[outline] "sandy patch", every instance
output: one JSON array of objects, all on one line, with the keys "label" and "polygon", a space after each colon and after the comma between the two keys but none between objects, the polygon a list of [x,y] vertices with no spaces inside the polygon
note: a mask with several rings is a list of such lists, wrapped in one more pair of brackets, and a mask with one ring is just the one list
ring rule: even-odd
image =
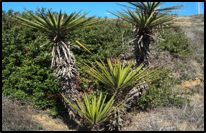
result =
[{"label": "sandy patch", "polygon": [[30,115],[34,121],[37,121],[41,123],[44,129],[41,131],[75,131],[75,129],[69,129],[69,127],[62,121],[58,119],[54,119],[50,116],[49,115],[49,109],[44,111],[41,111],[37,113],[35,113],[34,108],[33,110],[32,106],[28,106],[27,109],[29,117]]}]

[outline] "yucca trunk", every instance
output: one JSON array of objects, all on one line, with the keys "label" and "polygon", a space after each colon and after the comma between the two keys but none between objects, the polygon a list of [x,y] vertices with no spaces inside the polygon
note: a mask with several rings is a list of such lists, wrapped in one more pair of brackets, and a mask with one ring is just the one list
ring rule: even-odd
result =
[{"label": "yucca trunk", "polygon": [[152,38],[151,37],[147,35],[142,35],[146,33],[141,32],[143,31],[136,31],[138,30],[135,31],[137,35],[136,36],[136,40],[134,41],[135,49],[135,53],[137,66],[139,66],[143,61],[144,63],[144,67],[149,66],[149,54],[150,50],[149,47],[152,40]]},{"label": "yucca trunk", "polygon": [[124,127],[130,124],[131,123],[131,119],[126,116],[124,117],[117,117],[119,116],[126,115],[128,114],[128,110],[131,109],[132,104],[137,103],[142,93],[143,95],[144,91],[146,91],[148,84],[146,84],[136,87],[131,88],[133,89],[129,89],[129,91],[119,92],[115,98],[116,99],[114,105],[115,105],[119,104],[122,100],[126,101],[129,98],[131,98],[126,104],[113,115],[114,116],[112,117],[117,119],[113,119],[106,125],[106,129],[112,131],[112,130],[121,131],[123,127]]},{"label": "yucca trunk", "polygon": [[[56,68],[54,70],[54,75],[57,76],[60,81],[62,92],[66,98],[76,104],[75,101],[74,97],[79,97],[79,92],[76,88],[73,77],[78,75],[77,69],[75,66],[75,58],[73,54],[70,50],[70,49],[69,45],[62,44],[65,42],[59,42],[61,41],[54,43],[52,54],[53,58],[52,59],[52,65],[55,65]],[[76,117],[74,116],[76,116],[78,112],[71,107],[65,100],[63,97],[62,100],[65,106],[68,110],[69,116],[71,119]]]}]

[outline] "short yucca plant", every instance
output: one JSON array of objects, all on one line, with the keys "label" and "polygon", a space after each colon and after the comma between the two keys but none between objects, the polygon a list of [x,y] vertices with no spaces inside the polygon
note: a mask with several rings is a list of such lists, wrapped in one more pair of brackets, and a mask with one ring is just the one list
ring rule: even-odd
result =
[{"label": "short yucca plant", "polygon": [[93,130],[99,130],[99,127],[102,123],[111,119],[114,119],[110,116],[116,112],[116,110],[120,109],[127,101],[123,101],[119,104],[115,106],[113,106],[115,100],[114,99],[116,92],[115,93],[107,103],[105,103],[105,102],[107,95],[103,98],[102,93],[102,91],[99,96],[100,97],[96,97],[96,95],[91,99],[88,98],[88,94],[87,96],[85,93],[83,101],[77,100],[77,98],[75,98],[76,102],[77,102],[78,106],[77,106],[73,104],[67,99],[65,97],[62,93],[62,95],[70,105],[84,117],[86,121],[85,122],[85,127],[86,125],[88,129]]},{"label": "short yucca plant", "polygon": [[161,68],[154,69],[156,70],[151,70],[151,68],[152,67],[148,66],[142,70],[144,64],[142,62],[136,69],[132,71],[131,68],[133,64],[133,60],[130,61],[128,66],[125,67],[124,61],[121,65],[120,60],[115,61],[114,65],[112,66],[110,59],[107,59],[108,65],[110,67],[107,67],[101,60],[101,63],[97,61],[95,61],[98,68],[93,64],[91,63],[90,62],[91,66],[85,64],[85,67],[82,67],[84,71],[90,75],[95,78],[100,82],[101,82],[105,85],[107,89],[114,93],[115,92],[117,91],[118,92],[130,89],[132,89],[132,87],[139,86],[153,81],[158,74],[162,72],[163,71],[159,69]]}]

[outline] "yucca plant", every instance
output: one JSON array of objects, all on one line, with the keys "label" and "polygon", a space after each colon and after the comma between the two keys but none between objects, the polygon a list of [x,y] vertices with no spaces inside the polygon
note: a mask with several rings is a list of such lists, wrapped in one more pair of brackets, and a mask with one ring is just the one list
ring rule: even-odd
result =
[{"label": "yucca plant", "polygon": [[[81,11],[77,13],[72,13],[67,17],[65,17],[65,15],[61,13],[61,9],[58,15],[55,15],[48,10],[48,15],[45,15],[41,14],[35,15],[29,11],[27,10],[30,15],[32,19],[31,21],[21,17],[17,16],[12,16],[11,18],[19,20],[24,23],[20,23],[31,28],[37,29],[41,31],[47,35],[50,40],[45,44],[39,47],[41,47],[45,46],[45,45],[53,43],[51,46],[52,50],[51,56],[52,55],[51,67],[55,66],[54,73],[55,77],[57,75],[60,80],[62,88],[63,94],[69,98],[67,99],[73,99],[75,95],[77,97],[79,96],[79,92],[77,91],[73,82],[73,79],[74,75],[78,75],[78,73],[75,66],[75,58],[73,54],[70,50],[70,46],[75,46],[77,45],[73,45],[71,41],[74,41],[85,49],[90,53],[92,54],[87,48],[82,45],[79,41],[72,37],[73,35],[70,33],[72,32],[80,29],[87,28],[103,20],[95,20],[94,16],[86,18],[85,19],[85,15],[89,13],[87,12],[80,16],[78,16]],[[75,114],[68,108],[70,116],[76,117],[75,116]],[[66,42],[65,38],[68,38],[68,42]]]},{"label": "yucca plant", "polygon": [[62,94],[63,98],[76,110],[80,113],[82,117],[84,117],[86,121],[83,122],[86,127],[91,130],[99,130],[100,125],[104,122],[114,118],[111,117],[116,111],[117,110],[121,108],[127,101],[123,101],[119,104],[115,106],[113,106],[115,100],[114,99],[116,92],[115,93],[106,104],[105,102],[107,95],[105,95],[104,99],[102,96],[102,91],[99,96],[100,97],[96,97],[96,95],[91,99],[90,100],[86,94],[85,93],[83,101],[75,99],[78,105],[79,106],[77,106],[73,104]]},{"label": "yucca plant", "polygon": [[113,94],[117,91],[117,94],[120,95],[119,93],[123,91],[123,92],[127,92],[133,87],[142,85],[155,80],[157,75],[163,71],[159,68],[153,70],[152,71],[150,66],[148,66],[142,70],[144,63],[141,63],[136,69],[132,71],[131,69],[133,64],[133,60],[130,61],[128,65],[128,66],[125,67],[125,63],[120,63],[120,60],[115,61],[114,65],[113,66],[110,59],[107,59],[108,64],[108,68],[100,59],[101,62],[95,61],[98,68],[93,64],[91,63],[90,62],[91,66],[85,64],[85,67],[83,67],[83,70],[90,75],[98,80],[98,81],[103,83],[109,91]]},{"label": "yucca plant", "polygon": [[145,65],[149,65],[148,59],[150,50],[149,47],[152,42],[156,39],[157,39],[157,29],[160,28],[172,28],[172,24],[173,24],[172,20],[176,19],[173,15],[169,15],[166,13],[172,10],[181,8],[184,6],[180,5],[174,6],[166,8],[157,8],[164,3],[158,2],[129,2],[131,5],[135,6],[135,10],[133,11],[129,8],[126,10],[123,9],[124,12],[119,11],[115,12],[109,12],[116,16],[132,24],[132,28],[134,28],[134,34],[135,40],[134,38],[135,50],[136,58],[138,65],[144,61],[145,61]]},{"label": "yucca plant", "polygon": [[[115,101],[114,105],[117,105],[123,99],[128,100],[126,99],[131,98],[130,102],[124,106],[121,110],[117,111],[115,115],[120,116],[118,115],[127,114],[127,108],[128,110],[131,106],[131,102],[135,102],[135,97],[140,94],[140,91],[135,91],[135,86],[139,86],[147,83],[156,80],[158,75],[164,71],[165,70],[159,68],[152,70],[151,71],[151,67],[147,66],[147,67],[143,69],[144,64],[142,63],[134,70],[131,69],[133,64],[133,59],[129,62],[128,66],[125,66],[124,61],[121,65],[120,60],[117,60],[112,66],[111,60],[107,58],[108,66],[106,66],[100,59],[101,63],[95,60],[96,64],[96,66],[90,62],[91,66],[86,64],[85,65],[85,66],[81,69],[96,79],[100,82],[104,84],[106,89],[108,89],[111,95],[117,93],[115,97]],[[124,120],[122,120],[119,118],[115,120],[117,122],[111,122],[113,123],[109,125],[109,128],[113,130],[112,128],[114,127],[118,130],[122,130],[120,129],[124,126],[123,124]]]}]

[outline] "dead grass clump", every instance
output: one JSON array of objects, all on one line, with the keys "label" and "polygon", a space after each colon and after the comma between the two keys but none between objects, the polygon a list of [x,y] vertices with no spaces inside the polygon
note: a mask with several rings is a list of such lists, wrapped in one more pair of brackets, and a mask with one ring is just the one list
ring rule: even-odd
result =
[{"label": "dead grass clump", "polygon": [[[2,131],[36,131],[41,130],[44,128],[39,123],[32,121],[31,117],[27,115],[27,106],[19,106],[19,105],[14,102],[16,101],[6,98],[8,97],[2,96]],[[26,104],[25,102],[24,104]]]},{"label": "dead grass clump", "polygon": [[190,106],[186,104],[182,107],[173,107],[175,106],[167,107],[158,107],[148,112],[140,112],[137,116],[133,117],[131,125],[122,129],[125,131],[203,131],[204,129],[204,103],[200,100],[195,100]]}]

